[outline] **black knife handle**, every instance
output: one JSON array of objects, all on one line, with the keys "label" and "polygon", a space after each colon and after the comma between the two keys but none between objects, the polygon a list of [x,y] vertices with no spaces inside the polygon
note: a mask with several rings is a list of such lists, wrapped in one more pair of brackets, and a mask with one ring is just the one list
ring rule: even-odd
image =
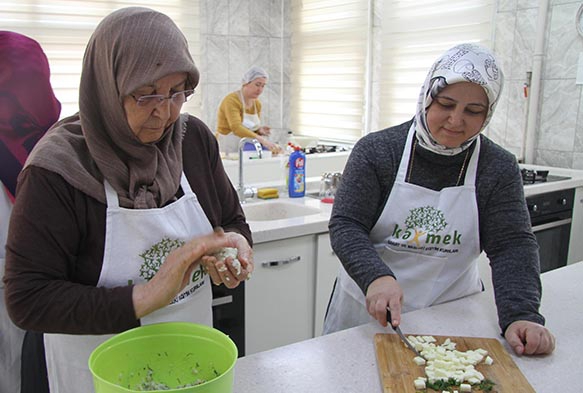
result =
[{"label": "black knife handle", "polygon": [[390,309],[387,306],[386,311],[386,320],[390,327],[394,328],[392,324],[392,318]]}]

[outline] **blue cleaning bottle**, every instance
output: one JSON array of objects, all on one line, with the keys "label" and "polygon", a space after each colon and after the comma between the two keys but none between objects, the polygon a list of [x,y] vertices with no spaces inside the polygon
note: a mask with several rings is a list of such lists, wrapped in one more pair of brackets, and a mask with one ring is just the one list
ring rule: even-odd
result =
[{"label": "blue cleaning bottle", "polygon": [[297,145],[294,151],[290,154],[289,161],[288,193],[290,198],[304,197],[305,193],[306,157],[305,153]]}]

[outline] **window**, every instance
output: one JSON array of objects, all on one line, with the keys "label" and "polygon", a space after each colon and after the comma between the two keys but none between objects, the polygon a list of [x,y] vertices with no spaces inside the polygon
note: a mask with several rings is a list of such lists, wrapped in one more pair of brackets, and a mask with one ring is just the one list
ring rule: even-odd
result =
[{"label": "window", "polygon": [[294,133],[318,137],[322,140],[354,142],[365,133],[401,123],[413,117],[420,88],[432,63],[443,51],[460,42],[474,42],[490,46],[494,0],[296,0],[292,4],[292,71],[291,128]]},{"label": "window", "polygon": [[[63,0],[42,1],[34,0],[32,1],[18,1],[0,2],[0,25],[3,30],[14,31],[28,36],[38,41],[47,55],[51,69],[51,83],[57,97],[62,105],[61,118],[71,115],[78,111],[78,89],[84,51],[87,43],[96,26],[106,15],[117,9],[130,6],[141,6],[153,8],[168,15],[181,29],[188,39],[190,50],[195,62],[200,56],[199,11],[199,0],[162,0],[122,1],[88,0],[83,2]],[[194,114],[200,114],[200,94],[195,94],[194,98],[184,105],[184,110]]]},{"label": "window", "polygon": [[490,47],[494,5],[492,0],[385,0],[383,4],[382,33],[382,57],[380,77],[381,85],[379,96],[379,127],[384,128],[399,124],[412,118],[415,113],[417,101],[421,87],[430,67],[438,56],[451,47],[462,42],[478,43]]},{"label": "window", "polygon": [[292,2],[292,90],[290,122],[291,129],[295,134],[315,136],[321,139],[335,140],[353,142],[362,135],[365,106],[365,62],[367,54],[368,19],[368,0],[304,0]]}]

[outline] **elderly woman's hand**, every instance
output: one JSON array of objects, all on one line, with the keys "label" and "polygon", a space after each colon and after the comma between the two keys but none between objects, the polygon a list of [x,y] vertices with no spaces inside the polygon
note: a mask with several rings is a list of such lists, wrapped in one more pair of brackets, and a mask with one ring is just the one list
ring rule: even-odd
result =
[{"label": "elderly woman's hand", "polygon": [[223,284],[228,288],[233,288],[238,287],[239,283],[249,278],[254,268],[253,261],[252,250],[245,238],[241,234],[231,232],[226,234],[230,239],[230,247],[237,249],[237,260],[240,265],[234,264],[234,258],[230,256],[220,260],[216,255],[207,255],[202,258],[202,264],[208,274],[215,285],[219,285]]},{"label": "elderly woman's hand", "polygon": [[240,259],[245,268],[252,271],[251,250],[245,239],[241,235],[224,233],[220,228],[212,234],[196,238],[170,253],[153,278],[145,284],[138,284],[134,286],[132,295],[135,313],[138,319],[168,305],[181,290],[185,288],[192,275],[193,271],[198,268],[203,256],[211,254],[224,247],[237,247],[240,251]]},{"label": "elderly woman's hand", "polygon": [[555,337],[548,329],[541,325],[533,322],[520,320],[522,321],[516,321],[509,325],[505,333],[505,337],[507,341],[517,355],[542,355],[552,353],[555,347]]}]

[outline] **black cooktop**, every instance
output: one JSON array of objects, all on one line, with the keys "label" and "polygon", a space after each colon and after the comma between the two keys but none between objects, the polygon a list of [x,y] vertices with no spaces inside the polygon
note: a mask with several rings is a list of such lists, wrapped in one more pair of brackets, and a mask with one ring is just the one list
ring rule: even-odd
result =
[{"label": "black cooktop", "polygon": [[325,153],[338,152],[347,151],[348,149],[342,146],[332,145],[327,145],[319,144],[317,145],[312,147],[308,147],[303,150],[307,154]]},{"label": "black cooktop", "polygon": [[534,184],[557,181],[566,180],[570,179],[570,177],[554,175],[550,174],[548,170],[537,170],[522,168],[521,172],[523,183],[524,185],[530,184]]}]

